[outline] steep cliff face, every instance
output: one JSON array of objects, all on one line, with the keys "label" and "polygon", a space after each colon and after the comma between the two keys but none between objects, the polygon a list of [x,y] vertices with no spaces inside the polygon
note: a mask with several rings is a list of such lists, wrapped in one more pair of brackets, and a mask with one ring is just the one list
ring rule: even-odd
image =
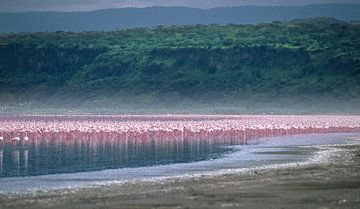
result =
[{"label": "steep cliff face", "polygon": [[137,29],[108,32],[66,33],[67,32],[6,34],[0,35],[0,98],[2,104],[20,105],[84,105],[101,104],[110,106],[140,104],[148,105],[161,104],[172,105],[195,102],[201,104],[222,103],[231,104],[274,101],[306,102],[319,100],[358,104],[360,100],[360,25],[355,22],[344,22],[327,18],[312,18],[287,22],[276,22],[269,24],[250,25],[206,26],[180,26],[162,27],[155,29]]}]

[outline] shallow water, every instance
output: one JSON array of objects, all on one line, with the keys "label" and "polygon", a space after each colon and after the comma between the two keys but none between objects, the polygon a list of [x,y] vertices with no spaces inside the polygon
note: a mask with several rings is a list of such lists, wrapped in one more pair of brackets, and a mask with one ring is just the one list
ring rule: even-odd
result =
[{"label": "shallow water", "polygon": [[0,178],[22,176],[30,176],[65,173],[70,173],[111,169],[140,167],[179,163],[186,163],[206,160],[218,158],[231,149],[226,146],[233,144],[238,144],[234,141],[206,140],[181,140],[177,139],[171,140],[130,140],[126,141],[112,140],[84,140],[80,139],[75,141],[41,140],[29,142],[8,143],[0,146]]},{"label": "shallow water", "polygon": [[267,138],[249,141],[245,146],[241,140],[168,140],[161,141],[151,140],[141,142],[126,143],[112,140],[59,142],[55,141],[42,141],[38,143],[10,145],[2,146],[0,157],[1,176],[0,181],[0,191],[4,192],[13,191],[45,189],[54,189],[70,187],[78,187],[102,183],[150,179],[154,177],[164,177],[195,174],[224,169],[243,168],[255,166],[307,161],[318,149],[317,145],[342,144],[360,136],[360,134],[313,134],[294,136]]}]

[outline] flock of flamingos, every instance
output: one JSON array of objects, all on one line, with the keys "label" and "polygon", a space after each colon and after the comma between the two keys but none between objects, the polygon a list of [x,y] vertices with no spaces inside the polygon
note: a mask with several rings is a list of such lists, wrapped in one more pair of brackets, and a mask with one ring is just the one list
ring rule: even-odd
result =
[{"label": "flock of flamingos", "polygon": [[65,115],[45,116],[28,115],[26,116],[4,116],[0,117],[0,141],[5,142],[18,142],[48,139],[49,140],[101,140],[105,139],[122,140],[137,140],[158,139],[166,140],[177,139],[205,139],[230,138],[248,140],[257,138],[310,133],[347,132],[360,132],[360,116],[326,116],[266,115],[254,115],[250,116],[240,115],[99,115],[93,116],[75,115],[69,116]]}]

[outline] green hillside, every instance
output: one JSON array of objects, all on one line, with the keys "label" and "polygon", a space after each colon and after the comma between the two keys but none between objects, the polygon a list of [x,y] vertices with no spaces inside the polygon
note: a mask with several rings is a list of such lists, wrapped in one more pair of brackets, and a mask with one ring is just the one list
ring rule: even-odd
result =
[{"label": "green hillside", "polygon": [[251,25],[225,25],[167,26],[150,29],[139,28],[109,32],[88,32],[82,33],[62,32],[40,33],[9,33],[0,35],[0,100],[2,109],[19,106],[28,107],[89,107],[119,109],[202,107],[228,107],[233,110],[249,110],[259,108],[286,108],[295,110],[300,107],[306,108],[335,110],[347,112],[346,107],[360,113],[360,100],[360,22],[345,22],[329,18],[312,18],[285,22]]}]

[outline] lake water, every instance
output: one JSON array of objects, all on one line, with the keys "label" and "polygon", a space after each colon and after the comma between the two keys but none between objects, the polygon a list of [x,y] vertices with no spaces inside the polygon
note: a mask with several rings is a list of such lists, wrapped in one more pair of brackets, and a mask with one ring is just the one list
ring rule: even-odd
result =
[{"label": "lake water", "polygon": [[209,139],[189,140],[184,139],[164,140],[149,139],[141,141],[95,140],[76,140],[72,141],[42,140],[32,142],[10,143],[0,145],[0,192],[26,190],[62,188],[67,187],[88,185],[115,181],[140,180],[149,178],[182,175],[189,175],[223,169],[244,168],[254,166],[306,161],[318,149],[316,145],[346,143],[350,140],[359,136],[359,134],[314,134],[312,135],[304,135],[268,138],[250,141],[245,144],[242,140]]},{"label": "lake water", "polygon": [[69,173],[110,169],[126,168],[150,166],[178,163],[185,163],[208,160],[220,157],[231,150],[228,145],[238,144],[234,141],[206,140],[168,140],[159,141],[157,139],[144,141],[136,141],[128,140],[128,142],[113,140],[77,140],[71,141],[45,140],[41,140],[33,142],[11,143],[0,145],[0,177],[30,176],[60,173]]}]

